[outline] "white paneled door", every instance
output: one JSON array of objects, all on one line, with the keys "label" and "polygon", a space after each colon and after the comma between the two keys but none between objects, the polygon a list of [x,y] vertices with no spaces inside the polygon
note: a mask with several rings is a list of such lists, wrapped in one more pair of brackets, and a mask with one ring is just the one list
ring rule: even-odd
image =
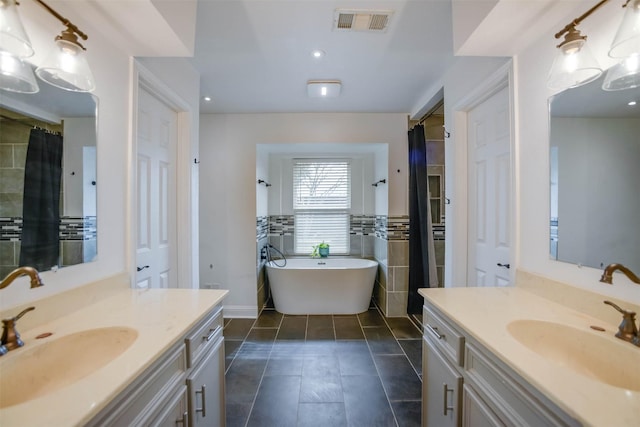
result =
[{"label": "white paneled door", "polygon": [[510,115],[508,88],[504,88],[470,111],[468,115],[468,165],[469,169],[468,195],[469,199],[468,234],[468,253],[467,286],[506,286],[510,284],[511,226]]},{"label": "white paneled door", "polygon": [[137,200],[136,260],[137,266],[136,285],[141,288],[162,288],[177,287],[176,280],[177,275],[176,258],[176,194],[175,161],[177,141],[177,113],[167,105],[142,87],[140,87],[138,99],[137,124],[137,183],[136,188]]}]

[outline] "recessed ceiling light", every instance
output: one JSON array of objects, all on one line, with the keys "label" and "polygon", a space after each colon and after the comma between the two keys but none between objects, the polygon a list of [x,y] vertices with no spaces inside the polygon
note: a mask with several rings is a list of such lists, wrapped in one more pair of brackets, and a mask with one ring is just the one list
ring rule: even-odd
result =
[{"label": "recessed ceiling light", "polygon": [[635,101],[631,101],[627,104],[630,106],[634,106],[638,103]]},{"label": "recessed ceiling light", "polygon": [[206,102],[211,102],[212,100],[213,99],[209,96],[204,96],[202,99]]},{"label": "recessed ceiling light", "polygon": [[317,49],[312,51],[312,56],[317,59],[319,59],[325,56],[325,52],[323,50]]}]

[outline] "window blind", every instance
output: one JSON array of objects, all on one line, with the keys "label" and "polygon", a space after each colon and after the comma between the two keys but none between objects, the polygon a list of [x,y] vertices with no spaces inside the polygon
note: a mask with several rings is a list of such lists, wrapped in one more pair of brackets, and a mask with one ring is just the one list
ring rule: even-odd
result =
[{"label": "window blind", "polygon": [[350,192],[350,163],[346,161],[318,160],[294,160],[293,176],[294,190],[294,209],[316,209],[320,210],[341,209],[345,210],[350,208],[351,197]]},{"label": "window blind", "polygon": [[293,180],[295,223],[294,252],[301,254],[310,254],[314,246],[324,241],[330,245],[330,254],[348,254],[350,249],[349,226],[349,211],[351,204],[351,170],[349,161],[345,160],[311,159],[295,159],[293,167]]}]

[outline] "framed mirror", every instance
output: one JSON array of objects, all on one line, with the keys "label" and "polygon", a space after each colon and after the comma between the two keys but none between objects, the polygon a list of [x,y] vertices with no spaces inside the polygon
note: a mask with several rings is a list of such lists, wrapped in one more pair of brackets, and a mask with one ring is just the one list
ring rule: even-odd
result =
[{"label": "framed mirror", "polygon": [[40,91],[34,95],[0,91],[0,278],[20,265],[28,265],[44,271],[91,261],[97,256],[96,164],[97,124],[97,99],[91,94],[70,92],[39,82]]},{"label": "framed mirror", "polygon": [[586,85],[564,91],[551,98],[549,103],[550,145],[550,252],[552,259],[601,269],[611,263],[620,263],[635,271],[640,271],[640,111],[640,88],[609,92],[601,89],[604,76]]}]

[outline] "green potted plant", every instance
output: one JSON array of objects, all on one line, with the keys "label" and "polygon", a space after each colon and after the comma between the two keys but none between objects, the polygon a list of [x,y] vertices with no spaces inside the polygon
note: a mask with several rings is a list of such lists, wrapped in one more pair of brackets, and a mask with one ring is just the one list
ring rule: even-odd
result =
[{"label": "green potted plant", "polygon": [[313,246],[313,250],[311,254],[311,257],[315,258],[320,257],[327,257],[329,254],[329,244],[323,241],[320,244]]}]

